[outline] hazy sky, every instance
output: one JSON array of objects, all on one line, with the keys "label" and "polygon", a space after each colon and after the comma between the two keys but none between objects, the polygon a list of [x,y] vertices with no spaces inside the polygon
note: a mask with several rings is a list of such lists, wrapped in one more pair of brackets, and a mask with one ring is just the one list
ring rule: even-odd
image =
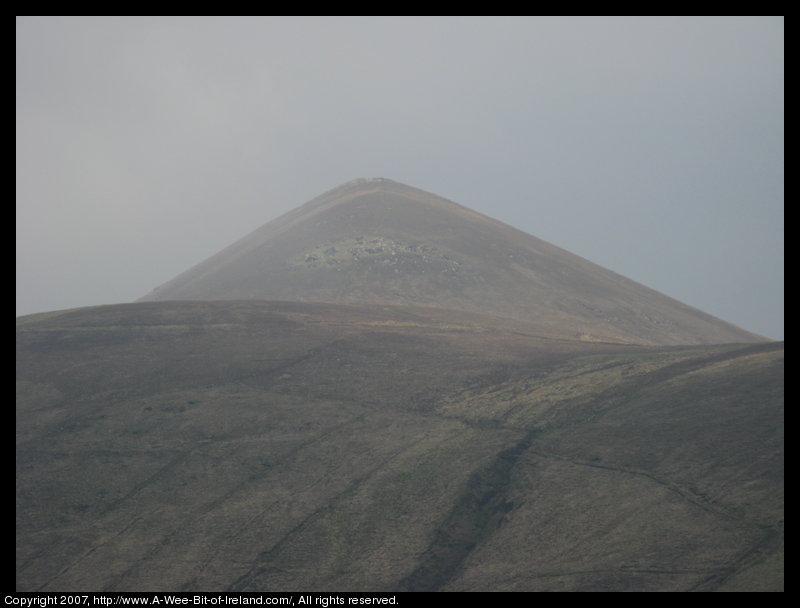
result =
[{"label": "hazy sky", "polygon": [[784,229],[784,20],[779,17],[361,17],[19,17],[16,22],[16,223],[17,315],[80,306],[132,301],[279,215],[355,177],[385,177],[428,190],[507,223],[741,327],[777,339],[783,339]]}]

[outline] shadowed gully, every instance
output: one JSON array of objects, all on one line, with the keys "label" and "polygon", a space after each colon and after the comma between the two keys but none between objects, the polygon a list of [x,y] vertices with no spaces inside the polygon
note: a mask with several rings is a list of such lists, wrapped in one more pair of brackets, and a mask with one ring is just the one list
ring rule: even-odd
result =
[{"label": "shadowed gully", "polygon": [[242,301],[234,302],[158,302],[86,308],[17,319],[17,589],[26,590],[778,590],[783,584],[783,345],[775,343],[656,347],[567,340],[534,325],[461,312],[415,307]]},{"label": "shadowed gully", "polygon": [[134,303],[50,312],[17,318],[16,491],[16,586],[19,591],[224,591],[782,591],[784,531],[783,343],[771,343],[520,231],[429,193],[381,178],[351,181],[276,219]]}]

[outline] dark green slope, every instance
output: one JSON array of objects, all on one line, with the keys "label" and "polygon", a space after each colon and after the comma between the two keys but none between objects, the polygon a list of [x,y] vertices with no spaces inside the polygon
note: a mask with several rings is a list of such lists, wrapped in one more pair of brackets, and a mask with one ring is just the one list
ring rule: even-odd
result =
[{"label": "dark green slope", "polygon": [[539,323],[569,338],[649,344],[688,344],[763,341],[764,339],[683,304],[537,238],[436,195],[386,179],[356,179],[330,191],[271,222],[148,294],[143,300],[259,300],[320,301],[362,304],[371,302],[432,306],[508,317]]},{"label": "dark green slope", "polygon": [[154,302],[63,311],[17,319],[16,584],[18,590],[775,590],[783,589],[783,345],[774,343],[683,347],[646,347],[560,339],[543,327],[438,309],[246,302]]}]

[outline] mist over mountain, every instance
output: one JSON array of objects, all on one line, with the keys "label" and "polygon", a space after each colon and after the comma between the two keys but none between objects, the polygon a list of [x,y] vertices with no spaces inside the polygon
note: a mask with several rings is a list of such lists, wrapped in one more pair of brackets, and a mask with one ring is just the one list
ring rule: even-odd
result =
[{"label": "mist over mountain", "polygon": [[523,232],[433,194],[383,178],[353,180],[272,221],[145,296],[142,301],[247,299],[365,303],[417,304],[484,313],[534,322],[578,339],[651,344],[718,343],[765,339],[719,320]]},{"label": "mist over mountain", "polygon": [[383,178],[350,181],[268,223],[137,301],[17,317],[16,438],[16,588],[20,591],[783,591],[784,583],[784,346],[731,325],[511,227],[435,195]]}]

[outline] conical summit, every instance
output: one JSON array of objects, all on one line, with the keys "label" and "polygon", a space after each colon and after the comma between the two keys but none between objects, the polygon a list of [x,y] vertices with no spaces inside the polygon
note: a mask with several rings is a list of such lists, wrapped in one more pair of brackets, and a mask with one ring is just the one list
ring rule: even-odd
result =
[{"label": "conical summit", "polygon": [[762,341],[761,337],[713,317],[535,237],[434,194],[384,178],[355,179],[329,191],[265,225],[146,295],[142,301],[185,300],[265,300],[420,305],[507,317],[536,324],[546,333],[580,340],[663,345]]}]

